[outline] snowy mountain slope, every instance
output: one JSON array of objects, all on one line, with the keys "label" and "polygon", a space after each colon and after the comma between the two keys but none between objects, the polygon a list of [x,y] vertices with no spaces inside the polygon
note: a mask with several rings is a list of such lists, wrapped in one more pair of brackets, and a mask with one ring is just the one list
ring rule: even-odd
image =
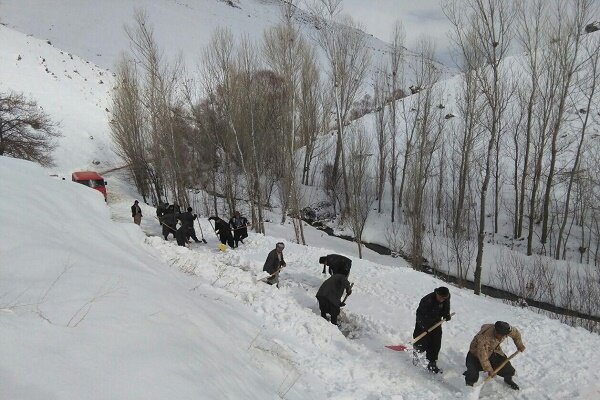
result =
[{"label": "snowy mountain slope", "polygon": [[[0,51],[0,90],[15,90],[38,102],[60,125],[60,129],[64,134],[55,155],[58,171],[66,176],[76,169],[106,170],[121,164],[112,150],[108,127],[111,90],[114,85],[111,70],[121,54],[129,50],[129,42],[123,26],[132,23],[135,9],[145,9],[155,30],[156,40],[168,58],[173,58],[182,55],[189,73],[194,74],[203,51],[215,28],[228,26],[238,38],[244,34],[255,40],[261,40],[265,30],[281,21],[280,1],[274,0],[241,0],[238,7],[233,7],[220,0],[183,1],[159,0],[108,0],[99,2],[92,0],[50,0],[41,2],[36,0],[7,0],[0,4]],[[387,44],[365,33],[367,42],[375,60],[387,53]],[[308,16],[298,10],[298,24],[307,37],[314,37],[318,32]],[[371,81],[364,83],[367,88]]]},{"label": "snowy mountain slope", "polygon": [[14,91],[23,93],[28,99],[36,101],[51,118],[55,122],[59,124],[58,130],[64,135],[58,141],[58,147],[54,155],[58,170],[68,176],[75,169],[88,169],[102,170],[114,165],[117,161],[109,134],[109,114],[106,110],[109,106],[109,95],[114,81],[110,72],[69,53],[60,50],[45,41],[28,36],[0,25],[0,92]]},{"label": "snowy mountain slope", "polygon": [[[194,72],[213,31],[218,27],[229,27],[237,38],[245,34],[251,39],[262,40],[264,30],[281,22],[281,0],[246,0],[232,1],[236,6],[229,6],[225,0],[106,0],[102,1],[88,0],[4,0],[0,9],[0,20],[10,27],[43,39],[49,39],[58,46],[106,68],[112,68],[122,52],[129,49],[128,39],[123,28],[125,24],[131,24],[135,9],[146,9],[150,21],[155,28],[157,42],[169,58],[182,54],[187,71]],[[298,25],[308,38],[315,37],[318,32],[312,20],[302,10],[298,10],[296,18]],[[374,58],[380,57],[387,52],[387,43],[363,32]]]},{"label": "snowy mountain slope", "polygon": [[[236,250],[216,252],[216,239],[204,218],[200,219],[209,245],[194,244],[184,249],[157,236],[146,237],[132,222],[120,223],[109,220],[109,210],[95,191],[68,181],[49,178],[42,168],[14,159],[0,158],[0,180],[8,194],[0,205],[0,226],[12,227],[11,235],[0,243],[0,332],[6,345],[0,347],[2,397],[11,399],[158,398],[196,399],[276,399],[289,389],[284,399],[415,399],[463,398],[469,395],[461,374],[464,369],[464,356],[472,337],[483,323],[504,319],[516,325],[523,333],[527,351],[515,359],[521,392],[513,392],[498,379],[483,388],[480,399],[592,399],[600,394],[597,349],[600,337],[581,329],[574,329],[537,314],[452,287],[452,309],[458,314],[447,324],[439,363],[446,371],[442,377],[435,377],[411,364],[410,353],[396,353],[383,348],[385,344],[408,343],[414,323],[414,311],[419,299],[441,283],[428,276],[413,271],[399,260],[388,266],[353,258],[351,280],[356,284],[342,315],[342,332],[319,316],[314,293],[324,278],[317,262],[319,256],[336,251],[347,255],[350,243],[307,229],[308,242],[316,248],[286,242],[285,256],[288,264],[282,275],[281,290],[256,281],[266,254],[278,239],[292,236],[292,227],[269,223],[267,228],[273,237],[251,234],[245,245]],[[148,235],[158,234],[160,225],[152,218],[152,208],[145,206],[142,229]],[[111,211],[116,219],[128,219],[130,201],[124,193]],[[506,351],[514,350],[512,344],[505,344]]]}]

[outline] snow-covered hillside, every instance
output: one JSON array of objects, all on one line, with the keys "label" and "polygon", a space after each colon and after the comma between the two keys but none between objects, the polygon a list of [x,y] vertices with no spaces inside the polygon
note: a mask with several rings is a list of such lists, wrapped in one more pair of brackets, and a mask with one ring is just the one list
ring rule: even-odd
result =
[{"label": "snow-covered hillside", "polygon": [[[211,35],[217,27],[229,27],[236,37],[246,35],[251,39],[262,40],[264,31],[282,21],[281,0],[236,0],[232,1],[216,0],[107,0],[103,1],[87,0],[3,0],[0,10],[0,21],[17,30],[44,39],[49,39],[58,46],[106,68],[112,68],[122,52],[129,50],[129,41],[123,27],[132,23],[135,9],[145,10],[155,29],[157,41],[168,57],[172,58],[181,54],[190,72],[195,71],[203,50],[209,42]],[[299,9],[295,18],[301,30],[309,37],[315,37],[318,32],[311,18]],[[386,42],[365,33],[367,44],[374,56],[380,56],[387,51]]]},{"label": "snow-covered hillside", "polygon": [[64,136],[58,140],[58,146],[54,156],[58,171],[67,175],[74,170],[90,168],[101,171],[115,165],[117,159],[114,153],[109,134],[109,123],[110,114],[108,110],[113,82],[112,73],[65,51],[59,49],[49,42],[20,33],[0,25],[0,92],[14,91],[23,93],[28,99],[36,101],[51,118],[55,122],[59,124],[58,129]]},{"label": "snow-covered hillside", "polygon": [[[55,154],[58,172],[68,174],[75,169],[91,169],[103,171],[120,165],[110,144],[109,131],[111,92],[114,83],[112,72],[120,56],[131,48],[124,26],[132,24],[135,10],[145,10],[154,29],[157,42],[169,60],[181,56],[189,74],[195,75],[203,53],[216,27],[229,27],[236,37],[246,36],[257,41],[262,40],[265,30],[281,22],[280,0],[242,0],[232,2],[235,6],[221,0],[178,1],[166,0],[50,0],[41,2],[36,0],[3,0],[0,4],[0,90],[12,90],[22,92],[31,99],[37,101],[60,125],[60,130],[64,135]],[[387,54],[388,45],[380,39],[363,33],[374,61],[371,67],[374,72],[378,66],[378,59]],[[296,22],[308,39],[317,37],[318,31],[309,15],[298,9]],[[365,84],[366,89],[371,83],[370,78]]]},{"label": "snow-covered hillside", "polygon": [[[412,365],[409,353],[398,353],[382,348],[387,344],[407,343],[411,335],[417,302],[440,283],[401,264],[388,266],[354,258],[351,279],[356,287],[342,315],[342,332],[319,316],[314,293],[324,278],[317,263],[318,256],[335,251],[348,254],[352,244],[308,230],[309,247],[286,242],[286,267],[280,290],[256,281],[265,257],[276,241],[293,235],[289,226],[269,225],[274,238],[252,234],[245,245],[234,251],[218,252],[207,221],[201,220],[208,245],[196,244],[184,249],[153,235],[160,229],[147,206],[141,230],[131,222],[111,222],[109,210],[99,194],[85,186],[49,177],[44,170],[28,162],[1,157],[0,162],[3,201],[0,205],[0,226],[11,228],[0,244],[0,314],[2,399],[134,399],[254,399],[422,399],[461,398],[470,394],[463,382],[464,359],[470,340],[482,323],[505,319],[521,329],[528,350],[514,361],[522,391],[514,392],[498,379],[482,388],[481,399],[591,399],[600,395],[597,349],[600,338],[584,330],[571,328],[542,316],[451,287],[454,318],[446,324],[439,365],[447,371],[440,378]],[[118,219],[128,219],[129,202],[124,199],[113,206],[112,214]]]}]

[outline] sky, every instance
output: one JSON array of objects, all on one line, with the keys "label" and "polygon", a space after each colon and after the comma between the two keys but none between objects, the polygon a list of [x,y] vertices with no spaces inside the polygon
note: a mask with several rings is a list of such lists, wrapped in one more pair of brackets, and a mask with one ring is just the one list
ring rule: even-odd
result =
[{"label": "sky", "polygon": [[449,53],[451,44],[447,34],[451,27],[442,10],[441,0],[343,0],[343,12],[350,15],[364,26],[365,31],[385,41],[389,41],[395,21],[399,19],[403,23],[406,34],[406,45],[409,49],[413,49],[417,40],[422,36],[429,36],[435,41],[437,58],[448,66],[454,66]]}]

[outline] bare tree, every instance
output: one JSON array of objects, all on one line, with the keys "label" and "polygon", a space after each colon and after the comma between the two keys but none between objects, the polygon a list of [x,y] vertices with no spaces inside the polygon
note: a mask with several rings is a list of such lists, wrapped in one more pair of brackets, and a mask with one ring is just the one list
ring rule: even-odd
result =
[{"label": "bare tree", "polygon": [[[481,288],[481,278],[485,232],[486,207],[487,193],[492,167],[491,163],[501,126],[502,117],[507,103],[507,85],[500,69],[502,61],[506,56],[511,44],[512,36],[511,26],[515,13],[512,4],[499,0],[465,0],[459,3],[455,1],[451,3],[445,8],[445,12],[454,28],[455,41],[461,46],[469,43],[485,62],[485,66],[479,66],[475,69],[478,88],[483,92],[486,108],[485,123],[488,134],[488,143],[485,155],[484,172],[480,195],[479,213],[478,246],[475,269],[475,294],[480,294]],[[471,34],[474,39],[470,41],[466,40]]]},{"label": "bare tree", "polygon": [[529,75],[529,84],[525,86],[528,95],[522,94],[521,99],[526,108],[526,124],[524,149],[520,188],[516,193],[519,197],[518,205],[515,211],[517,218],[515,237],[522,237],[526,181],[529,175],[529,165],[531,144],[534,127],[534,109],[539,96],[539,74],[541,63],[540,47],[544,44],[545,34],[548,30],[547,8],[548,2],[544,0],[525,1],[521,0],[517,4],[517,12],[518,22],[517,37],[522,47],[525,51],[526,68]]},{"label": "bare tree", "polygon": [[371,169],[372,164],[369,159],[370,156],[371,144],[364,127],[361,123],[357,121],[351,126],[350,138],[347,138],[348,166],[348,172],[350,197],[350,201],[347,205],[348,215],[355,241],[357,243],[359,254],[359,258],[362,258],[362,235],[374,200],[376,195],[376,188],[374,184]]},{"label": "bare tree", "polygon": [[292,22],[296,8],[294,2],[291,1],[283,4],[283,22],[265,33],[263,52],[268,65],[276,73],[283,78],[284,86],[285,105],[282,123],[282,148],[284,162],[280,169],[283,173],[279,180],[280,186],[281,223],[285,222],[288,209],[291,209],[297,242],[301,242],[303,236],[302,225],[299,221],[300,211],[300,190],[296,183],[296,173],[298,163],[296,150],[299,146],[299,132],[298,116],[299,92],[303,69],[303,57],[312,57],[304,38],[300,34],[298,27]]},{"label": "bare tree", "polygon": [[[386,71],[384,69],[380,71],[375,79],[374,90],[375,122],[375,128],[377,140],[377,189],[378,213],[381,213],[385,184],[387,180],[387,165],[389,137],[387,128],[386,119],[387,94],[385,88],[385,77]],[[394,207],[393,202],[391,207]]]},{"label": "bare tree", "polygon": [[316,57],[314,49],[308,45],[303,59],[299,92],[299,124],[300,145],[304,147],[304,157],[301,184],[310,185],[311,168],[314,160],[318,155],[317,148],[317,143],[318,135],[328,130],[330,126],[329,115],[330,117],[331,101],[330,96],[324,91],[319,71]]},{"label": "bare tree", "polygon": [[[141,101],[139,78],[133,63],[122,58],[117,65],[116,76],[117,84],[112,97],[112,113],[113,117],[110,122],[111,134],[117,153],[127,164],[136,185],[145,203],[151,192],[149,185],[151,181],[151,165],[147,158],[148,148],[150,144],[150,139],[145,125],[143,105]],[[152,196],[154,201],[158,201],[157,196]]]},{"label": "bare tree", "polygon": [[431,40],[421,39],[418,46],[414,69],[417,83],[422,89],[411,98],[415,110],[410,121],[411,129],[415,135],[414,148],[412,152],[407,173],[408,188],[407,195],[407,210],[411,235],[411,260],[414,269],[420,269],[423,261],[423,246],[425,230],[425,220],[426,190],[429,179],[432,173],[434,154],[439,148],[440,139],[444,120],[440,109],[435,107],[441,100],[440,88],[436,85],[439,78],[439,73],[433,61],[434,57],[434,46]]},{"label": "bare tree", "polygon": [[321,7],[321,20],[325,22],[320,28],[321,36],[317,39],[327,59],[329,83],[333,96],[333,102],[336,115],[337,142],[335,156],[333,165],[332,176],[336,177],[340,171],[344,187],[344,197],[345,203],[349,203],[348,179],[345,167],[345,158],[343,142],[344,130],[354,103],[360,95],[370,62],[370,58],[366,43],[365,35],[361,33],[357,24],[348,16],[338,20],[337,17],[340,10],[341,0],[319,0]]},{"label": "bare tree", "polygon": [[558,136],[564,122],[567,99],[570,93],[573,78],[583,65],[579,58],[583,38],[582,31],[594,14],[594,0],[576,0],[574,5],[570,3],[557,2],[555,12],[555,26],[554,37],[550,44],[550,49],[552,56],[559,65],[559,75],[557,99],[558,103],[554,112],[551,133],[551,140],[550,163],[543,200],[541,244],[545,244],[548,236],[548,228],[550,197],[553,184],[558,153]]},{"label": "bare tree", "polygon": [[577,113],[581,120],[581,125],[578,145],[575,154],[573,164],[569,176],[564,209],[558,235],[555,256],[556,260],[560,259],[561,249],[563,258],[565,258],[567,243],[567,239],[563,239],[565,229],[569,213],[572,188],[576,178],[580,172],[580,160],[582,156],[583,147],[591,120],[590,116],[593,104],[595,103],[598,83],[600,82],[600,41],[596,36],[588,39],[588,43],[584,44],[584,49],[586,61],[584,66],[588,66],[581,75],[583,75],[577,85],[582,96],[586,100],[584,113]]},{"label": "bare tree", "polygon": [[455,37],[460,51],[461,67],[463,71],[462,80],[462,88],[457,97],[457,104],[460,115],[459,131],[456,145],[454,147],[454,153],[458,155],[458,186],[456,192],[456,200],[452,225],[453,236],[455,240],[466,233],[464,213],[467,194],[468,183],[472,173],[472,159],[474,151],[483,134],[483,128],[480,122],[483,114],[483,97],[477,83],[476,69],[482,66],[482,60],[480,52],[476,51],[474,43],[476,39],[475,35],[471,33]]},{"label": "bare tree", "polygon": [[[396,21],[393,30],[390,49],[389,72],[390,76],[388,85],[391,96],[390,109],[388,113],[390,136],[390,157],[389,176],[391,188],[391,201],[392,205],[391,214],[391,221],[395,222],[396,194],[396,188],[399,158],[398,141],[398,99],[403,96],[402,87],[404,83],[404,50],[405,34],[404,29],[400,21]],[[402,202],[407,157],[405,153],[401,185],[398,194],[398,207],[401,208]],[[406,152],[408,152],[410,147],[407,140]]]},{"label": "bare tree", "polygon": [[[187,190],[188,183],[183,167],[186,163],[186,147],[184,143],[184,133],[179,128],[185,125],[178,121],[177,111],[182,105],[178,94],[180,79],[182,73],[180,59],[171,64],[165,60],[155,40],[153,28],[149,21],[146,13],[142,10],[136,10],[133,25],[124,27],[130,41],[132,59],[139,68],[134,75],[129,72],[131,79],[138,78],[136,95],[141,101],[150,142],[147,148],[152,165],[151,172],[154,181],[155,197],[158,202],[167,194],[162,192],[165,187],[169,187],[174,201],[182,205],[188,205]],[[127,107],[122,107],[116,102],[116,112],[125,112],[140,111]],[[113,129],[113,136],[123,134],[125,132]],[[132,116],[128,117],[118,116],[121,120],[128,118],[133,121],[136,117]],[[123,96],[124,92],[117,92],[117,96]],[[127,83],[133,85],[133,80]]]},{"label": "bare tree", "polygon": [[52,152],[56,147],[56,139],[62,136],[57,130],[57,126],[35,101],[27,100],[23,94],[13,92],[9,93],[0,93],[0,155],[34,161],[44,166],[53,166]]}]

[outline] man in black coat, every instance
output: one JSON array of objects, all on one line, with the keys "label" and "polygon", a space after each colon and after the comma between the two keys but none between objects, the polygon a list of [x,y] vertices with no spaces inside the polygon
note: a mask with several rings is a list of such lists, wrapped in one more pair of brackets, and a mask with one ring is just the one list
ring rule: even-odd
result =
[{"label": "man in black coat", "polygon": [[159,223],[162,227],[162,219],[163,217],[166,213],[169,206],[169,203],[167,202],[162,203],[162,201],[157,208],[156,211],[156,215],[159,221]]},{"label": "man in black coat", "polygon": [[352,261],[348,258],[344,256],[336,254],[331,254],[319,258],[319,263],[323,265],[323,269],[322,273],[325,274],[327,265],[329,268],[329,275],[338,274],[342,274],[348,277],[351,269]]},{"label": "man in black coat", "polygon": [[[450,294],[447,287],[439,287],[429,294],[422,298],[416,312],[416,322],[413,337],[414,338],[426,331],[442,319],[447,321],[451,319],[450,312]],[[441,372],[436,363],[441,346],[442,332],[442,327],[440,325],[414,344],[414,348],[420,352],[426,352],[426,357],[429,363],[427,368],[432,372],[437,373]]]},{"label": "man in black coat", "polygon": [[234,215],[229,221],[229,225],[233,231],[234,239],[234,244],[237,249],[239,242],[244,243],[243,240],[248,237],[247,228],[248,224],[248,220],[244,217],[242,217],[239,211],[235,211]]},{"label": "man in black coat", "polygon": [[279,288],[279,273],[282,268],[286,266],[286,263],[283,256],[283,250],[285,247],[284,243],[278,242],[275,248],[268,255],[263,267],[263,271],[265,271],[271,275],[267,280],[267,283],[270,285],[276,284],[277,288]]},{"label": "man in black coat", "polygon": [[135,224],[139,225],[141,224],[142,212],[141,208],[139,204],[138,200],[135,200],[133,205],[131,207],[132,216]]},{"label": "man in black coat", "polygon": [[179,206],[174,204],[168,206],[162,218],[162,233],[166,241],[170,233],[174,235],[177,239],[176,234],[177,217],[176,216],[179,212]]},{"label": "man in black coat", "polygon": [[194,220],[196,220],[197,216],[196,214],[192,214],[192,207],[188,207],[186,212],[177,214],[176,218],[181,222],[181,227],[178,229],[181,229],[184,235],[186,242],[190,237],[197,243],[201,241],[196,237],[194,226]]},{"label": "man in black coat", "polygon": [[233,238],[229,224],[221,218],[214,216],[208,217],[209,221],[214,221],[214,228],[215,232],[218,236],[221,243],[227,245],[232,248],[234,247],[234,243]]},{"label": "man in black coat", "polygon": [[327,319],[326,314],[330,314],[331,318],[330,322],[335,325],[337,325],[337,319],[340,312],[340,308],[342,305],[341,298],[345,290],[348,296],[352,293],[351,286],[346,276],[342,274],[334,274],[323,282],[316,295],[318,301],[321,314],[323,318]]}]

